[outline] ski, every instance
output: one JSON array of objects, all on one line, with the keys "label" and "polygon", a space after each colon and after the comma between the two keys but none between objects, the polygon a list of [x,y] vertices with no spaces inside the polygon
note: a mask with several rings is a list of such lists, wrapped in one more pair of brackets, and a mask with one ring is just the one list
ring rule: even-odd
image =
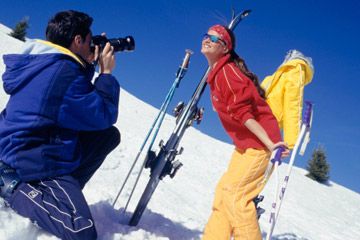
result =
[{"label": "ski", "polygon": [[[271,168],[269,172],[273,171],[275,173],[276,183],[276,192],[274,201],[272,202],[268,228],[266,240],[270,240],[272,236],[276,222],[277,222],[281,205],[283,201],[285,193],[290,176],[292,168],[294,164],[295,158],[298,152],[299,147],[301,146],[300,154],[302,156],[309,141],[309,136],[312,122],[313,110],[313,106],[311,102],[305,102],[306,106],[305,111],[302,122],[301,130],[293,150],[291,154],[290,159],[288,166],[286,175],[285,175],[281,189],[279,189],[280,186],[278,170],[278,167],[281,163],[281,154],[284,149],[279,147],[276,151],[274,151],[271,157]],[[266,173],[266,182],[270,175]]]},{"label": "ski", "polygon": [[181,81],[187,71],[190,59],[190,56],[194,53],[190,50],[188,48],[185,52],[185,56],[182,63],[179,68],[176,74],[176,77],[162,104],[159,110],[158,114],[155,118],[146,136],[144,141],[141,146],[129,171],[128,172],[126,177],[122,185],[115,198],[113,204],[113,208],[117,201],[129,179],[130,176],[133,171],[135,166],[144,150],[145,146],[149,143],[148,147],[147,154],[142,164],[139,172],[137,176],[126,204],[124,208],[124,212],[126,212],[127,207],[131,199],[140,177],[149,156],[153,154],[152,148],[167,111],[169,104],[171,101],[175,92],[176,88],[178,88]]},{"label": "ski", "polygon": [[[192,125],[195,120],[198,124],[202,120],[203,108],[198,108],[198,103],[205,89],[207,77],[210,70],[208,67],[187,105],[180,103],[177,107],[177,113],[176,126],[165,144],[162,140],[159,145],[160,149],[157,155],[153,152],[148,155],[147,161],[145,167],[150,168],[150,178],[132,216],[129,223],[130,226],[136,226],[140,220],[141,217],[156,188],[161,180],[168,175],[172,178],[174,177],[176,173],[183,164],[178,160],[175,160],[176,156],[181,154],[183,150],[182,146],[179,150],[180,142],[187,128]],[[227,26],[230,30],[234,30],[240,21],[250,14],[251,10],[246,10],[237,15],[233,11],[231,23]]]}]

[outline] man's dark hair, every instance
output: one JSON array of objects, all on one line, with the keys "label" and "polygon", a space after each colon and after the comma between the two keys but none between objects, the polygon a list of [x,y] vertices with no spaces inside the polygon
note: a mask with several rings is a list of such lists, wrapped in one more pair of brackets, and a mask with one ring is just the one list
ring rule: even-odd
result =
[{"label": "man's dark hair", "polygon": [[49,20],[46,32],[46,39],[51,42],[57,44],[66,48],[69,48],[73,40],[76,35],[80,35],[84,40],[90,31],[90,27],[92,23],[93,19],[88,15],[84,13],[72,10],[67,11],[59,12],[54,17]]}]

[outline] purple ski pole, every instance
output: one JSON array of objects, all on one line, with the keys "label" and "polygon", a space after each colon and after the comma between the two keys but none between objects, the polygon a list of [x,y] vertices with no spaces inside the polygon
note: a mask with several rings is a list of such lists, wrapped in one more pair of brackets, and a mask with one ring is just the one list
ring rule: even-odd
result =
[{"label": "purple ski pole", "polygon": [[275,225],[277,221],[281,205],[284,198],[285,193],[289,179],[296,155],[300,146],[303,145],[301,152],[304,153],[306,145],[309,141],[309,135],[311,127],[313,111],[313,103],[306,101],[305,103],[306,107],[303,119],[300,133],[297,139],[296,143],[292,152],[288,166],[286,175],[284,179],[283,184],[279,194],[279,186],[278,167],[281,163],[281,153],[284,149],[278,148],[276,152],[274,157],[272,157],[271,161],[273,165],[273,171],[275,171],[276,177],[276,190],[275,199],[272,205],[269,221],[268,231],[266,236],[266,240],[270,240],[272,236],[274,229]]}]

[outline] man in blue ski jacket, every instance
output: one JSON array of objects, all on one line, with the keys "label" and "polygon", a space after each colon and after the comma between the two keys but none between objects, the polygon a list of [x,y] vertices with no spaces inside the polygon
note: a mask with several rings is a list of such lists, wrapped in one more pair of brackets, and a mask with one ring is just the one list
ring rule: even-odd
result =
[{"label": "man in blue ski jacket", "polygon": [[[93,220],[87,203],[82,193],[82,188],[100,166],[106,157],[120,143],[120,133],[113,125],[117,119],[120,87],[115,77],[111,75],[115,62],[113,47],[108,42],[101,52],[97,46],[94,54],[91,50],[91,42],[92,34],[90,28],[93,19],[84,13],[71,10],[57,13],[49,22],[46,31],[47,41],[31,40],[26,42],[21,54],[4,55],[6,70],[2,77],[4,89],[10,97],[5,109],[0,114],[0,196],[4,198],[6,203],[19,214],[28,218],[43,229],[62,239],[96,239],[97,235]],[[91,83],[96,68],[91,64],[98,57],[100,75]]]}]

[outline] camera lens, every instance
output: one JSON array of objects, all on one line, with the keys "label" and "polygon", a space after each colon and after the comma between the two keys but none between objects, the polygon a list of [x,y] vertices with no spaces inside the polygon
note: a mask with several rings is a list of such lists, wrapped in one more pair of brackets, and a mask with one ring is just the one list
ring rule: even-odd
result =
[{"label": "camera lens", "polygon": [[133,37],[131,36],[127,36],[124,38],[114,38],[108,39],[104,36],[98,35],[92,37],[91,50],[94,51],[96,45],[98,45],[101,47],[99,48],[104,48],[107,42],[109,42],[111,46],[113,46],[115,52],[124,51],[133,51],[135,48],[135,41]]}]

